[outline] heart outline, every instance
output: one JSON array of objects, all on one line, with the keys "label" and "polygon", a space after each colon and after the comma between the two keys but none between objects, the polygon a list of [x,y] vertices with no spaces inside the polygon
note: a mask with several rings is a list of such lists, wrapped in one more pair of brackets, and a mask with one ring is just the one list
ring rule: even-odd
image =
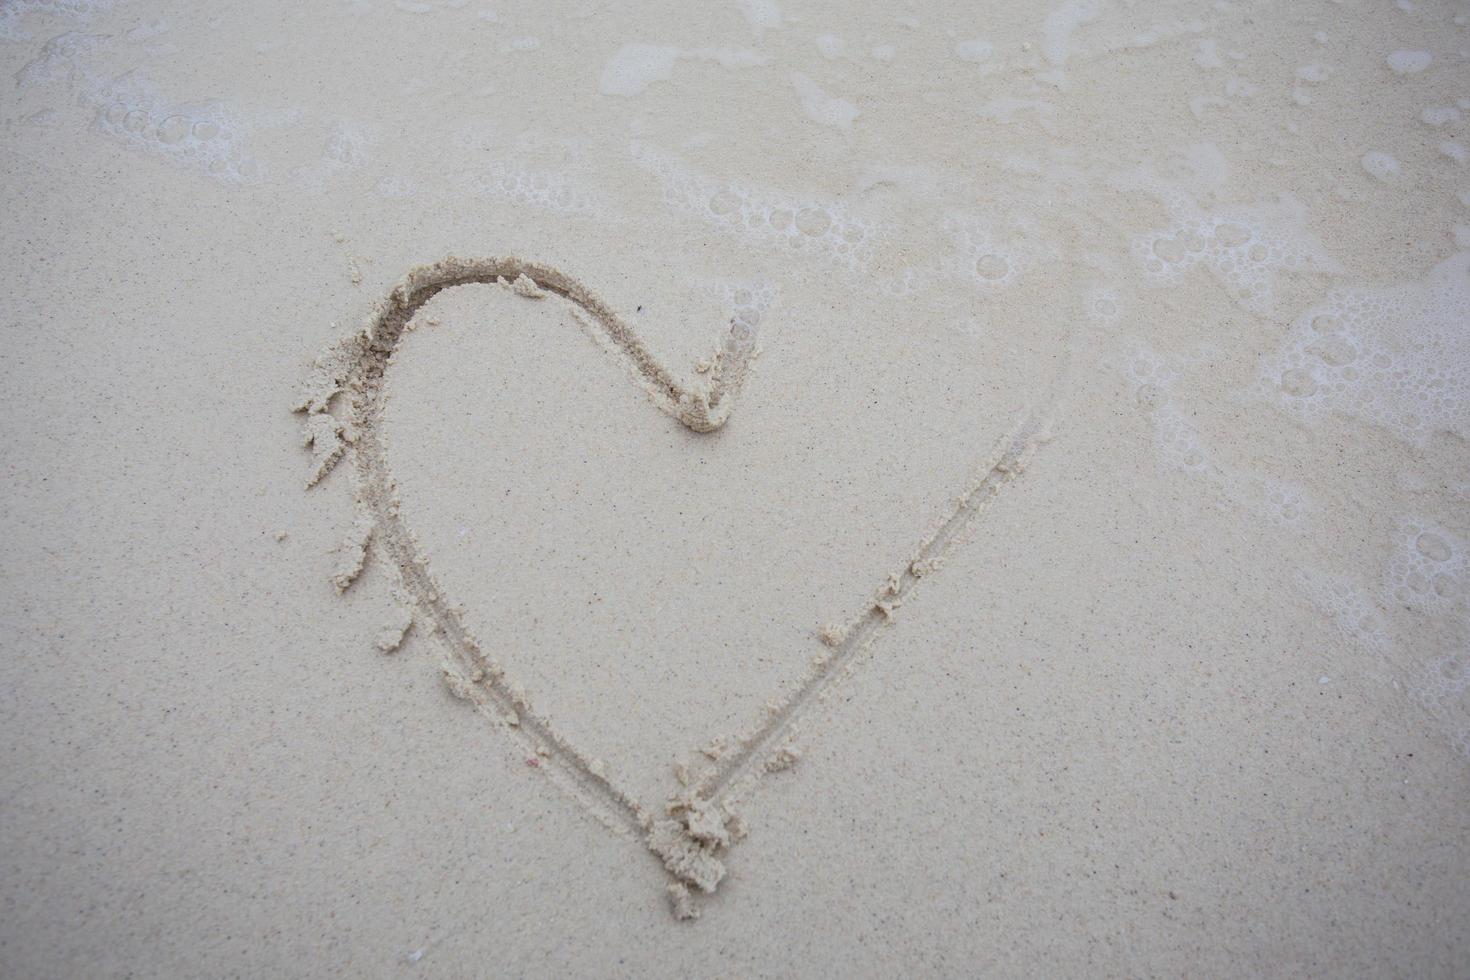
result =
[{"label": "heart outline", "polygon": [[[664,819],[657,819],[539,713],[497,662],[488,656],[433,579],[412,532],[399,517],[399,501],[379,431],[384,405],[384,378],[403,334],[418,310],[443,289],[470,284],[499,284],[531,298],[552,294],[567,300],[584,328],[626,359],[657,407],[696,433],[713,433],[727,422],[755,351],[753,326],[737,317],[709,365],[707,389],[687,388],[651,353],[636,331],[582,283],[551,266],[513,257],[451,258],[413,269],[373,309],[358,330],[335,343],[314,361],[294,410],[307,415],[305,445],[315,453],[308,489],[320,481],[350,451],[354,459],[354,497],[359,511],[333,582],[342,592],[357,578],[373,546],[398,579],[395,596],[413,610],[411,624],[425,626],[441,651],[441,670],[448,688],[513,737],[559,787],[612,831],[638,841],[662,862],[672,877],[669,890],[678,918],[698,917],[689,888],[712,894],[726,872],[721,857],[744,833],[735,808],[765,775],[794,760],[793,740],[801,717],[847,674],[925,575],[933,571],[1005,485],[1021,473],[1037,448],[1049,439],[1048,427],[1061,401],[1056,395],[1066,370],[1066,357],[1040,405],[1033,403],[992,450],[932,531],[897,572],[891,573],[874,598],[840,633],[823,630],[824,651],[785,697],[767,703],[767,711],[708,772],[669,799]],[[351,391],[346,422],[330,412],[336,395]]]}]

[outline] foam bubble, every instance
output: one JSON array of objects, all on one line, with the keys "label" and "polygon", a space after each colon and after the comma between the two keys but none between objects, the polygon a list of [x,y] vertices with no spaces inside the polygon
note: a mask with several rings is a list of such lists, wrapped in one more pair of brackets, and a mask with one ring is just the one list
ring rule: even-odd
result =
[{"label": "foam bubble", "polygon": [[1308,600],[1335,625],[1344,638],[1372,651],[1382,651],[1388,647],[1388,634],[1387,623],[1381,611],[1366,591],[1347,579],[1331,576],[1315,569],[1303,569],[1298,576],[1299,587]]},{"label": "foam bubble", "polygon": [[106,35],[94,35],[71,31],[53,37],[44,44],[37,56],[20,68],[14,76],[19,88],[26,88],[37,84],[77,77],[80,73],[79,63],[82,56],[107,39]]},{"label": "foam bubble", "polygon": [[824,126],[847,130],[861,112],[851,101],[830,96],[814,81],[800,72],[793,72],[790,77],[803,109],[812,120]]},{"label": "foam bubble", "polygon": [[642,93],[650,84],[671,79],[674,64],[681,54],[681,49],[677,47],[635,43],[623,45],[608,61],[601,76],[599,88],[603,95],[632,96]]},{"label": "foam bubble", "polygon": [[[19,87],[64,80],[76,87],[78,103],[94,111],[93,128],[132,147],[164,157],[177,164],[215,178],[234,182],[251,181],[260,176],[257,162],[243,151],[242,138],[246,127],[241,117],[217,100],[192,103],[174,103],[163,97],[152,82],[135,70],[110,79],[98,77],[84,62],[84,56],[109,36],[65,32],[44,43],[38,55],[15,73]],[[12,12],[24,9],[85,15],[110,4],[21,4],[7,8]]]},{"label": "foam bubble", "polygon": [[1018,112],[1034,112],[1044,128],[1050,131],[1050,121],[1056,107],[1052,104],[1043,100],[1022,98],[1003,95],[999,95],[977,107],[976,114],[981,118],[992,120],[1004,125],[1010,124]]},{"label": "foam bubble", "polygon": [[818,35],[814,40],[819,51],[827,60],[834,60],[844,57],[846,53],[846,46],[844,41],[839,37],[829,34]]},{"label": "foam bubble", "polygon": [[[1305,596],[1337,626],[1344,639],[1383,658],[1380,662],[1390,669],[1382,678],[1402,687],[1435,721],[1459,752],[1470,758],[1470,650],[1463,649],[1463,638],[1450,642],[1462,648],[1449,653],[1438,640],[1448,628],[1463,636],[1470,604],[1464,584],[1470,565],[1464,541],[1441,527],[1417,518],[1399,519],[1390,555],[1375,596],[1360,583],[1314,570],[1302,570],[1298,581]],[[1391,627],[1401,627],[1403,638],[1390,634]]]},{"label": "foam bubble", "polygon": [[1207,70],[1213,70],[1221,67],[1225,64],[1218,51],[1218,41],[1213,38],[1206,38],[1198,41],[1193,59],[1198,66]]},{"label": "foam bubble", "polygon": [[188,117],[180,115],[172,115],[163,119],[158,128],[158,137],[162,142],[171,144],[179,142],[193,132],[193,123]]},{"label": "foam bubble", "polygon": [[1306,207],[1292,195],[1283,193],[1273,202],[1227,206],[1210,212],[1202,211],[1184,194],[1163,192],[1159,195],[1178,216],[1172,224],[1139,237],[1133,242],[1133,254],[1150,276],[1162,284],[1178,283],[1185,272],[1201,264],[1210,271],[1238,304],[1255,313],[1268,313],[1274,308],[1278,276],[1293,271],[1335,275],[1342,269],[1306,225]]},{"label": "foam bubble", "polygon": [[[1421,281],[1382,287],[1361,286],[1332,290],[1323,302],[1304,312],[1289,331],[1282,353],[1264,363],[1261,379],[1269,398],[1308,421],[1333,411],[1364,420],[1410,442],[1421,445],[1434,431],[1447,431],[1470,438],[1470,336],[1464,325],[1470,322],[1470,252],[1461,252],[1439,264]],[[1281,384],[1288,371],[1311,378],[1314,387]]]},{"label": "foam bubble", "polygon": [[1309,354],[1313,354],[1325,364],[1334,367],[1342,367],[1351,363],[1356,359],[1357,349],[1350,340],[1340,336],[1333,336],[1318,340],[1307,348]]},{"label": "foam bubble", "polygon": [[231,182],[250,182],[259,178],[258,163],[244,151],[245,125],[223,102],[173,103],[162,98],[151,83],[131,72],[107,83],[93,84],[82,98],[96,107],[95,129],[133,147],[165,157],[175,163],[215,179]]},{"label": "foam bubble", "polygon": [[953,252],[942,264],[944,270],[979,287],[986,292],[994,292],[1009,286],[1038,264],[1044,256],[1042,251],[1021,228],[1007,234],[1000,233],[989,219],[952,211],[945,216],[942,229],[952,244]]},{"label": "foam bubble", "polygon": [[819,237],[825,234],[831,226],[831,217],[825,209],[820,207],[808,207],[797,213],[794,223],[798,231],[810,237]]},{"label": "foam bubble", "polygon": [[773,0],[739,0],[740,9],[755,36],[760,39],[767,30],[781,29],[783,23],[783,16],[779,5]]},{"label": "foam bubble", "polygon": [[407,13],[422,14],[447,10],[456,10],[465,7],[468,0],[393,0],[394,9]]},{"label": "foam bubble", "polygon": [[958,42],[954,49],[957,56],[964,61],[975,63],[982,63],[988,61],[994,53],[993,45],[987,40],[983,38],[976,38]]},{"label": "foam bubble", "polygon": [[418,184],[411,178],[401,175],[390,175],[380,178],[375,187],[377,193],[386,198],[404,198],[415,196],[419,191]]},{"label": "foam bubble", "polygon": [[677,47],[639,43],[624,44],[607,62],[600,78],[599,89],[604,95],[630,97],[638,95],[654,83],[671,79],[675,63],[680,60],[711,61],[729,69],[769,65],[770,57],[748,49],[704,47],[686,49]]},{"label": "foam bubble", "polygon": [[990,281],[997,281],[1005,278],[1009,271],[1009,264],[1003,256],[995,253],[986,253],[979,258],[976,263],[976,273],[983,279]]},{"label": "foam bubble", "polygon": [[803,198],[768,189],[741,185],[696,174],[670,157],[641,142],[632,144],[633,161],[658,179],[666,203],[671,207],[700,217],[723,231],[766,245],[777,245],[800,252],[820,254],[842,266],[855,270],[867,266],[872,260],[876,229],[871,223],[853,216],[845,205],[833,200]]},{"label": "foam bubble", "polygon": [[310,187],[319,187],[338,174],[359,169],[368,161],[370,149],[377,141],[376,134],[352,121],[343,119],[335,121],[328,130],[321,158],[314,163],[297,168],[291,173],[294,179]]},{"label": "foam bubble", "polygon": [[1360,163],[1364,171],[1370,176],[1377,180],[1385,182],[1395,180],[1400,174],[1401,168],[1398,160],[1388,153],[1381,151],[1370,151],[1361,156]]},{"label": "foam bubble", "polygon": [[1135,384],[1134,397],[1139,407],[1148,413],[1154,425],[1156,449],[1162,464],[1191,473],[1207,481],[1225,498],[1279,526],[1294,527],[1315,508],[1303,488],[1217,459],[1203,441],[1189,414],[1177,401],[1174,390],[1184,363],[1181,359],[1164,357],[1145,347],[1136,351],[1127,367],[1128,378]]},{"label": "foam bubble", "polygon": [[1069,0],[1048,14],[1042,25],[1043,39],[1042,54],[1052,66],[1059,68],[1065,64],[1071,52],[1072,36],[1079,28],[1096,20],[1101,13],[1101,4],[1096,0]]},{"label": "foam bubble", "polygon": [[777,296],[777,289],[774,283],[767,280],[719,280],[713,284],[725,298],[732,324],[730,339],[731,350],[746,353],[753,349],[759,326],[775,303]]},{"label": "foam bubble", "polygon": [[1281,390],[1294,397],[1310,397],[1317,389],[1317,384],[1310,373],[1302,369],[1292,368],[1282,372],[1280,383]]},{"label": "foam bubble", "polygon": [[0,7],[0,40],[13,41],[27,41],[31,35],[20,26],[21,17],[27,13],[36,12],[49,16],[63,17],[82,22],[90,21],[97,13],[110,9],[114,4],[114,0],[6,0]]},{"label": "foam bubble", "polygon": [[1393,72],[1401,75],[1414,74],[1424,71],[1432,63],[1432,56],[1430,52],[1419,50],[1407,50],[1401,49],[1390,53],[1386,58],[1386,63]]},{"label": "foam bubble", "polygon": [[1459,122],[1462,117],[1460,110],[1453,106],[1429,106],[1422,110],[1420,118],[1425,124],[1436,127],[1440,127]]},{"label": "foam bubble", "polygon": [[1419,534],[1415,539],[1415,550],[1424,557],[1435,562],[1445,562],[1455,553],[1445,539],[1439,535],[1427,531]]},{"label": "foam bubble", "polygon": [[1470,651],[1438,656],[1414,668],[1407,678],[1408,692],[1443,728],[1454,746],[1463,755],[1470,759]]},{"label": "foam bubble", "polygon": [[1088,319],[1101,326],[1110,326],[1118,321],[1121,315],[1122,305],[1119,295],[1113,288],[1106,286],[1097,286],[1089,290],[1085,296],[1084,307]]},{"label": "foam bubble", "polygon": [[1400,521],[1393,554],[1386,575],[1385,590],[1406,607],[1423,611],[1461,611],[1467,600],[1466,582],[1470,577],[1470,557],[1463,542],[1443,528],[1414,518]]},{"label": "foam bubble", "polygon": [[571,214],[604,215],[608,210],[595,194],[561,171],[533,169],[509,160],[490,160],[479,164],[467,180],[468,189],[473,193],[487,197],[503,199],[552,211]]},{"label": "foam bubble", "polygon": [[724,217],[732,215],[741,209],[742,202],[741,198],[729,190],[718,190],[711,196],[708,206],[710,211],[718,217]]}]

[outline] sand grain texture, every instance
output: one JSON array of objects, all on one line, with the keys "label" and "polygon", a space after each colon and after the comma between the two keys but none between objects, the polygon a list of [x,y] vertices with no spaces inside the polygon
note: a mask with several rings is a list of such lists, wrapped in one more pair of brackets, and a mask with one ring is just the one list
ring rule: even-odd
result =
[{"label": "sand grain texture", "polygon": [[29,1],[0,6],[0,257],[10,274],[3,311],[0,726],[0,974],[7,976],[867,976],[1082,975],[1457,976],[1469,958],[1470,724],[1470,102],[1470,13],[1456,3],[1001,3],[990,8],[794,3],[491,6],[438,0],[246,5]]}]

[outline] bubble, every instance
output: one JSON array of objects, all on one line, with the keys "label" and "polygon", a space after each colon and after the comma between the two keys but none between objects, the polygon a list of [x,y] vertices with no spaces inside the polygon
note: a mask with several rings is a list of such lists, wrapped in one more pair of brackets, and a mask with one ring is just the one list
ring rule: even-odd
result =
[{"label": "bubble", "polygon": [[872,226],[850,216],[839,202],[794,198],[774,189],[742,186],[693,173],[677,160],[635,140],[632,155],[639,166],[654,173],[662,186],[664,201],[671,208],[689,212],[719,225],[721,230],[805,252],[821,254],[841,266],[855,270],[869,263]]},{"label": "bubble", "polygon": [[1162,398],[1162,393],[1156,385],[1150,384],[1144,384],[1138,388],[1135,396],[1138,404],[1145,409],[1152,409],[1158,406]]},{"label": "bubble", "polygon": [[1388,181],[1397,177],[1400,172],[1400,165],[1397,159],[1388,153],[1380,151],[1370,151],[1362,156],[1360,162],[1365,172],[1375,179],[1382,181]]},{"label": "bubble", "polygon": [[123,127],[130,132],[140,132],[145,128],[149,118],[147,113],[141,110],[132,110],[125,115],[123,119]]},{"label": "bubble", "polygon": [[105,113],[105,118],[107,122],[113,125],[121,125],[122,122],[127,112],[126,106],[121,103],[115,103],[109,106]]},{"label": "bubble", "polygon": [[1302,369],[1288,369],[1281,375],[1281,388],[1289,394],[1298,397],[1308,397],[1317,391],[1317,385],[1310,373]]},{"label": "bubble", "polygon": [[1326,364],[1339,367],[1350,363],[1356,358],[1357,352],[1353,344],[1343,337],[1333,336],[1322,340],[1308,349],[1312,353],[1319,357]]},{"label": "bubble", "polygon": [[1239,225],[1231,223],[1226,223],[1218,227],[1216,231],[1216,238],[1224,246],[1228,248],[1238,247],[1251,240],[1252,235],[1247,229]]},{"label": "bubble", "polygon": [[1443,562],[1448,560],[1452,553],[1450,546],[1443,538],[1431,532],[1423,532],[1417,538],[1415,544],[1417,549],[1420,554],[1436,562]]},{"label": "bubble", "polygon": [[1435,593],[1442,598],[1449,599],[1455,596],[1459,590],[1458,580],[1450,574],[1442,573],[1434,577],[1433,584]]},{"label": "bubble", "polygon": [[1182,260],[1185,254],[1183,245],[1177,240],[1173,238],[1161,238],[1154,243],[1153,250],[1154,254],[1167,263],[1176,263]]},{"label": "bubble", "polygon": [[828,34],[824,34],[815,38],[815,43],[820,53],[829,60],[836,59],[843,56],[845,52],[845,43],[841,38]]},{"label": "bubble", "polygon": [[988,253],[980,257],[976,262],[976,272],[981,278],[994,281],[1004,278],[1009,270],[1009,266],[1004,258],[993,253]]},{"label": "bubble", "polygon": [[1410,50],[1396,50],[1387,56],[1385,60],[1391,70],[1398,74],[1414,74],[1425,70],[1432,62],[1432,56],[1428,51]]},{"label": "bubble", "polygon": [[160,124],[157,131],[157,137],[162,142],[170,144],[176,143],[183,139],[190,131],[190,121],[181,115],[173,115],[166,118]]},{"label": "bubble", "polygon": [[955,45],[955,53],[963,60],[978,63],[988,60],[992,55],[994,51],[993,45],[988,41],[982,38],[962,41]]},{"label": "bubble", "polygon": [[795,222],[796,227],[802,234],[812,237],[816,237],[825,233],[831,225],[831,219],[827,212],[820,208],[808,208],[801,211],[796,215]]},{"label": "bubble", "polygon": [[1420,117],[1422,122],[1428,125],[1437,127],[1460,121],[1461,116],[1460,110],[1452,106],[1428,106],[1422,110]]},{"label": "bubble", "polygon": [[216,137],[219,133],[219,127],[215,123],[205,120],[194,123],[192,130],[194,137],[200,140],[208,141]]},{"label": "bubble", "polygon": [[377,191],[384,196],[395,198],[413,196],[416,192],[416,187],[411,179],[398,175],[388,175],[379,180],[376,187]]},{"label": "bubble", "polygon": [[724,216],[732,214],[740,208],[740,201],[737,196],[727,191],[722,190],[714,194],[709,201],[709,208],[716,215]]},{"label": "bubble", "polygon": [[1314,317],[1311,322],[1311,325],[1314,330],[1325,333],[1332,333],[1342,328],[1342,320],[1336,316],[1329,314],[1321,314]]},{"label": "bubble", "polygon": [[1265,245],[1258,243],[1250,249],[1248,254],[1250,259],[1255,262],[1264,262],[1267,258],[1269,253]]}]

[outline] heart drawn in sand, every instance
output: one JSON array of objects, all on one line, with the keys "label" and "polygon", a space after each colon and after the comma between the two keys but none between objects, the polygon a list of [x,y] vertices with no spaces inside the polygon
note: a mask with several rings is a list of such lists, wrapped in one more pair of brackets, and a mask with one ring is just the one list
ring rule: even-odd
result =
[{"label": "heart drawn in sand", "polygon": [[[691,890],[712,894],[725,874],[725,854],[745,833],[736,807],[767,773],[788,767],[797,755],[791,741],[798,721],[869,647],[922,577],[933,572],[956,539],[1023,468],[1041,443],[1055,403],[1060,374],[981,463],[934,531],[906,557],[900,570],[884,577],[875,597],[842,628],[823,630],[821,653],[786,696],[774,701],[714,763],[655,813],[632,797],[591,754],[565,737],[469,631],[458,608],[431,575],[427,561],[400,515],[399,500],[383,441],[384,375],[414,314],[444,288],[478,283],[507,288],[531,299],[554,294],[569,303],[584,327],[625,361],[657,407],[696,433],[712,433],[728,421],[755,350],[754,326],[737,314],[712,359],[701,365],[699,386],[682,384],[649,350],[636,331],[582,284],[550,266],[509,258],[447,260],[413,269],[374,309],[361,328],[331,347],[315,360],[295,411],[305,413],[305,443],[313,453],[312,487],[348,454],[352,457],[358,514],[332,579],[340,591],[351,586],[371,553],[395,576],[402,617],[381,643],[388,648],[414,625],[439,648],[447,687],[515,740],[533,763],[604,824],[636,841],[661,860],[672,878],[669,889],[677,916],[698,915]],[[331,409],[339,394],[348,404],[335,415]]]}]

